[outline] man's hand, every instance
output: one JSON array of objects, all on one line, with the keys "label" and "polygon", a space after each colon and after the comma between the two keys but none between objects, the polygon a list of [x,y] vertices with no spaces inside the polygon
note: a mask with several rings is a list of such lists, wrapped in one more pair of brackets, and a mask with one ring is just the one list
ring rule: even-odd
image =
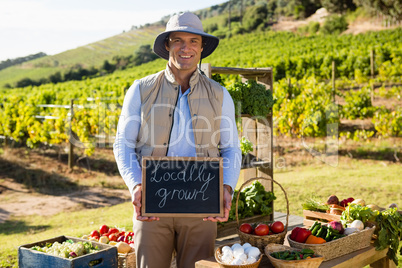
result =
[{"label": "man's hand", "polygon": [[224,194],[223,198],[224,210],[224,217],[209,217],[202,219],[205,221],[210,220],[208,221],[217,222],[224,222],[228,221],[229,215],[229,213],[231,209],[232,202],[231,187],[228,185],[224,185]]},{"label": "man's hand", "polygon": [[137,184],[139,185],[136,185],[133,191],[132,202],[134,206],[134,215],[137,220],[141,221],[145,221],[149,222],[157,220],[159,220],[159,217],[145,217],[141,216],[141,202],[142,192],[142,188],[141,184]]}]

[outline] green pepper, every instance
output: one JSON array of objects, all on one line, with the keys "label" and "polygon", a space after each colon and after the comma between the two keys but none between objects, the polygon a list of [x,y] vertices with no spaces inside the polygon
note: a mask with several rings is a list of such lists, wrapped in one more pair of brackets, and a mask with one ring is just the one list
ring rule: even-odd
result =
[{"label": "green pepper", "polygon": [[325,241],[328,242],[333,240],[334,235],[331,228],[328,228],[327,234],[325,238]]},{"label": "green pepper", "polygon": [[312,235],[315,235],[316,236],[321,227],[321,225],[319,222],[314,228],[312,231]]},{"label": "green pepper", "polygon": [[320,237],[324,239],[325,239],[327,232],[328,227],[326,226],[321,226],[321,227],[316,236]]},{"label": "green pepper", "polygon": [[318,224],[321,225],[318,221],[315,221],[311,227],[309,229],[311,232]]}]

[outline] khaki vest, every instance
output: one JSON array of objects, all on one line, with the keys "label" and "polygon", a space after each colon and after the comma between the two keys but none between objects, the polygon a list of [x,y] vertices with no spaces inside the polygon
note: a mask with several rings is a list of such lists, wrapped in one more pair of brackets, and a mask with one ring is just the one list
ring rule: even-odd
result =
[{"label": "khaki vest", "polygon": [[[139,85],[141,97],[141,125],[137,140],[137,146],[136,151],[139,156],[166,156],[169,144],[170,135],[173,124],[173,117],[180,89],[180,85],[176,82],[173,74],[167,65],[166,69],[155,74],[143,78],[139,80]],[[223,94],[223,90],[220,84],[195,71],[190,80],[190,91],[188,95],[188,102],[192,119],[192,123],[196,153],[198,157],[215,157],[220,156],[218,146],[220,139],[220,125],[222,112]]]}]

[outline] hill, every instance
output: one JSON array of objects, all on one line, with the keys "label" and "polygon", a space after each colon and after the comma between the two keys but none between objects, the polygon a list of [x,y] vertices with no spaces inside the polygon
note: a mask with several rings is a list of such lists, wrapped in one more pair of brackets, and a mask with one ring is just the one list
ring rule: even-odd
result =
[{"label": "hill", "polygon": [[[168,15],[157,22],[126,32],[55,55],[47,56],[0,70],[0,89],[14,87],[18,81],[28,78],[42,84],[45,79],[49,80],[49,75],[64,74],[72,69],[83,68],[95,68],[99,69],[106,60],[110,62],[116,57],[128,57],[143,45],[152,44],[156,34],[162,31],[169,17]],[[312,15],[305,18],[299,15],[290,17],[300,19],[287,19],[286,14],[292,14],[282,8],[271,6],[269,0],[263,9],[260,2],[256,5],[255,1],[249,0],[243,1],[236,0],[193,12],[203,20],[204,29],[208,32],[223,38],[256,30],[295,31],[313,21],[323,22],[324,17],[320,12],[324,9],[318,9],[316,13],[304,13]],[[356,20],[358,16],[362,17],[362,11],[351,12],[348,19],[350,26],[346,33],[354,33],[386,29],[378,26],[381,22],[372,23],[372,19]],[[255,24],[254,29],[250,28],[252,24]],[[259,15],[265,18],[260,20]],[[368,14],[363,14],[364,19]]]},{"label": "hill", "polygon": [[163,26],[150,26],[139,29],[134,29],[111,37],[54,55],[47,56],[37,59],[25,62],[18,65],[6,68],[0,71],[0,89],[7,84],[14,85],[15,82],[27,77],[36,80],[46,77],[57,72],[63,73],[75,66],[79,65],[84,68],[90,68],[91,66],[100,67],[105,60],[112,60],[114,56],[126,56],[131,54],[142,45],[153,43],[154,38],[156,34],[163,30]]}]

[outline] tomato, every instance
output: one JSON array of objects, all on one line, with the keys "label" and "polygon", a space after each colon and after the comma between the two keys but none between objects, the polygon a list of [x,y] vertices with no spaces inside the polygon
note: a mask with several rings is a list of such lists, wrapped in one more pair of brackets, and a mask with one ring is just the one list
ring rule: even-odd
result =
[{"label": "tomato", "polygon": [[102,235],[108,232],[109,231],[109,227],[106,225],[102,225],[99,230],[99,233]]},{"label": "tomato", "polygon": [[120,231],[116,228],[110,228],[108,232],[110,234],[117,233],[117,235]]},{"label": "tomato", "polygon": [[111,241],[117,241],[117,236],[114,232],[112,235],[111,233],[108,237],[110,242]]},{"label": "tomato", "polygon": [[90,235],[92,237],[100,237],[100,234],[98,230],[93,230]]},{"label": "tomato", "polygon": [[254,233],[259,236],[261,236],[268,235],[269,233],[269,228],[267,224],[261,224],[263,223],[259,224],[258,225],[254,230]]},{"label": "tomato", "polygon": [[272,224],[270,230],[271,228],[272,232],[277,234],[283,232],[284,230],[284,224],[282,223],[283,222],[277,221],[273,223]]},{"label": "tomato", "polygon": [[247,223],[242,223],[239,229],[239,230],[244,233],[251,234],[253,231],[253,229],[251,225]]}]

